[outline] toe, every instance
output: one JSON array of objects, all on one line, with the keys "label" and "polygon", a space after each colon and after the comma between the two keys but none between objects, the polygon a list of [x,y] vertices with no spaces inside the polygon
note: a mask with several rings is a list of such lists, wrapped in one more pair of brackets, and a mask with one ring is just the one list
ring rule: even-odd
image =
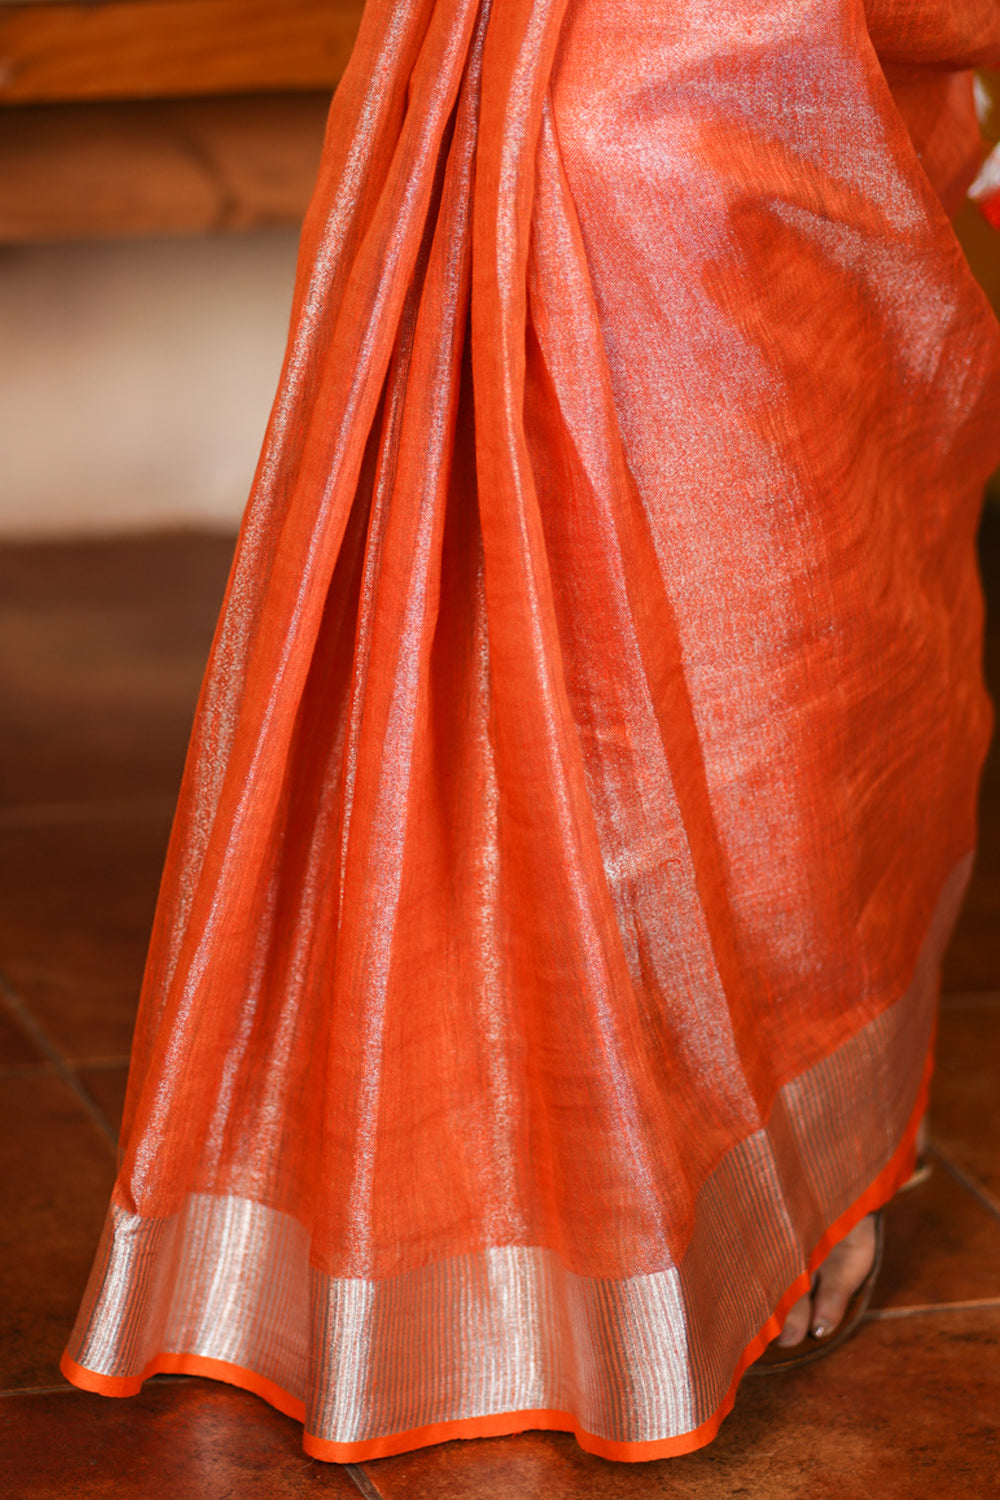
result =
[{"label": "toe", "polygon": [[839,1326],[847,1309],[852,1293],[846,1289],[828,1286],[822,1294],[818,1293],[813,1310],[812,1323],[812,1332],[815,1338],[826,1338]]},{"label": "toe", "polygon": [[806,1294],[797,1301],[788,1312],[782,1331],[774,1341],[780,1347],[790,1347],[802,1342],[809,1330],[812,1302],[810,1295]]},{"label": "toe", "polygon": [[816,1288],[812,1302],[812,1333],[818,1338],[829,1336],[840,1324],[853,1295],[865,1280],[873,1264],[875,1253],[875,1222],[871,1215],[857,1225],[832,1251],[819,1269]]}]

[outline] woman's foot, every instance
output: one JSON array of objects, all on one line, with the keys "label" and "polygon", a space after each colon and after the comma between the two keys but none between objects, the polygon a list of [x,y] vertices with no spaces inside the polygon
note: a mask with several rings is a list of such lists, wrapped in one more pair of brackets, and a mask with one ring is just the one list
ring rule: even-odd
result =
[{"label": "woman's foot", "polygon": [[800,1344],[810,1331],[815,1338],[828,1338],[838,1327],[853,1295],[866,1279],[874,1263],[877,1250],[876,1217],[871,1213],[864,1218],[832,1249],[815,1274],[812,1291],[802,1296],[788,1312],[783,1329],[773,1342],[779,1348],[789,1348]]}]

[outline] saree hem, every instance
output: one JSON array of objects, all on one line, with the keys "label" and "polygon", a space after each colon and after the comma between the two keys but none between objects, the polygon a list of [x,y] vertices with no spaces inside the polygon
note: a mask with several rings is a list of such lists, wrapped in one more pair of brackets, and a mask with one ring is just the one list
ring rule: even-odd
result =
[{"label": "saree hem", "polygon": [[[572,1413],[542,1409],[501,1412],[437,1422],[375,1438],[349,1442],[331,1441],[303,1431],[303,1450],[312,1457],[331,1463],[361,1463],[412,1451],[446,1441],[506,1436],[532,1430],[572,1433],[581,1449],[612,1461],[639,1462],[683,1455],[711,1443],[732,1407],[742,1375],[780,1331],[787,1312],[810,1285],[812,1273],[830,1251],[864,1216],[886,1204],[913,1171],[918,1128],[925,1112],[933,1066],[933,1045],[928,1053],[917,1098],[901,1140],[889,1162],[861,1196],[827,1228],[807,1260],[807,1268],[791,1283],[769,1318],[742,1353],[725,1396],[710,1417],[691,1430],[660,1439],[627,1442],[608,1439],[583,1429]],[[230,1362],[191,1353],[163,1351],[151,1360],[139,1376],[109,1377],[81,1366],[66,1351],[59,1364],[68,1382],[81,1389],[112,1398],[124,1398],[137,1394],[145,1380],[157,1374],[182,1374],[218,1380],[257,1395],[286,1416],[305,1423],[305,1403],[258,1372]]]}]

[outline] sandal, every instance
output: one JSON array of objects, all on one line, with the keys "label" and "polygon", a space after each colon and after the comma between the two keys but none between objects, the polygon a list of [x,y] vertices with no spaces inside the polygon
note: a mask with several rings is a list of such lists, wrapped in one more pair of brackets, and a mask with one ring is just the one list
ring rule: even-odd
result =
[{"label": "sandal", "polygon": [[818,1338],[810,1331],[799,1344],[783,1347],[772,1342],[755,1362],[748,1367],[746,1374],[767,1375],[809,1364],[822,1357],[845,1342],[857,1332],[870,1303],[882,1259],[884,1237],[882,1211],[875,1212],[875,1251],[872,1266],[864,1280],[852,1295],[842,1319],[829,1336]]},{"label": "sandal", "polygon": [[932,1163],[927,1153],[922,1151],[916,1158],[913,1174],[897,1188],[897,1193],[907,1191],[921,1185],[931,1176],[933,1169]]}]

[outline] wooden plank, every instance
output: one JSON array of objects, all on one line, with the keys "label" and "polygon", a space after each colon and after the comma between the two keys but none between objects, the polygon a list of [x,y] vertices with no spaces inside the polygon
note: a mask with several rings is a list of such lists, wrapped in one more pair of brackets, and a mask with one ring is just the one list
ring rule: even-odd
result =
[{"label": "wooden plank", "polygon": [[258,91],[332,88],[341,76],[354,42],[364,0],[114,0],[99,4],[3,5],[0,9],[0,103],[15,104],[38,102],[212,95]]},{"label": "wooden plank", "polygon": [[187,100],[33,106],[0,112],[0,243],[157,234],[185,234],[298,224],[307,205],[315,179],[329,104],[329,92]]}]

